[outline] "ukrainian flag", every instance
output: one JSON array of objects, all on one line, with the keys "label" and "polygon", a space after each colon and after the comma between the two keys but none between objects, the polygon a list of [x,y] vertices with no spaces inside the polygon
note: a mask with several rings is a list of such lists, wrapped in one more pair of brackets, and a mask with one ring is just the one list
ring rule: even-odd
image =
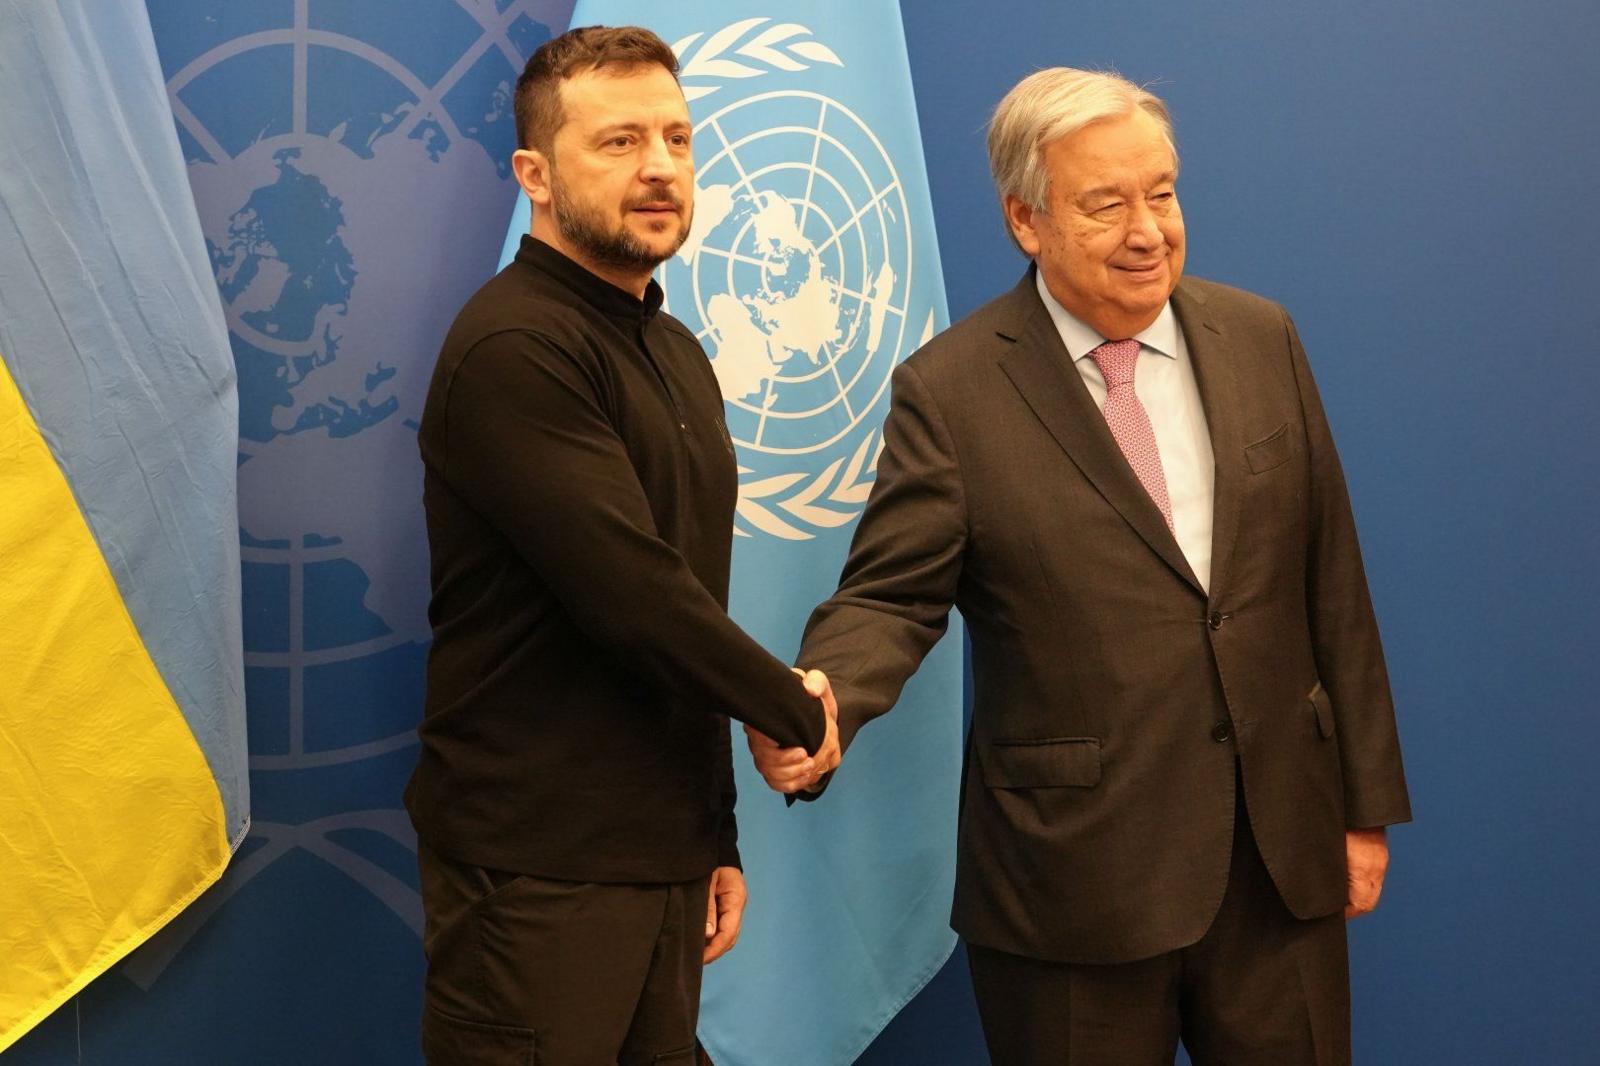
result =
[{"label": "ukrainian flag", "polygon": [[140,0],[0,0],[0,403],[0,1052],[153,933],[219,877],[248,826],[235,480],[237,425],[235,385],[225,323],[183,166],[145,6]]}]

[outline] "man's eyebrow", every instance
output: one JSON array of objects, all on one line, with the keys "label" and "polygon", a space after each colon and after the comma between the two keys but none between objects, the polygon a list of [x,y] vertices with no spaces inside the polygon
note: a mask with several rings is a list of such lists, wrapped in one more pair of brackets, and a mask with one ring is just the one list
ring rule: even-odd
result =
[{"label": "man's eyebrow", "polygon": [[[642,135],[648,132],[649,124],[633,120],[624,120],[607,124],[598,128],[592,136],[597,140],[603,140],[619,133],[625,132]],[[688,130],[692,129],[691,124],[686,120],[674,120],[665,124],[665,129],[671,131]]]},{"label": "man's eyebrow", "polygon": [[1081,191],[1076,198],[1081,202],[1108,197],[1113,198],[1120,197],[1121,191],[1116,185],[1102,185]]},{"label": "man's eyebrow", "polygon": [[593,135],[598,139],[603,139],[619,132],[639,133],[644,131],[645,125],[636,121],[621,121],[605,125],[597,129]]},{"label": "man's eyebrow", "polygon": [[[1121,198],[1123,192],[1119,186],[1107,184],[1090,188],[1079,193],[1077,198],[1080,203],[1102,198]],[[1157,175],[1151,185],[1158,185],[1176,182],[1176,170],[1166,170]]]}]

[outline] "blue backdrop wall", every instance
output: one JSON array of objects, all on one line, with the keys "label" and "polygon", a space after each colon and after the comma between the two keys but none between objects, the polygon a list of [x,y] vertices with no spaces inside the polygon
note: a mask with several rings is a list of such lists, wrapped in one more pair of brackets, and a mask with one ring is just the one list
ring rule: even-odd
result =
[{"label": "blue backdrop wall", "polygon": [[[1022,72],[1054,63],[1113,67],[1155,85],[1176,111],[1191,271],[1278,298],[1294,313],[1317,375],[1347,470],[1393,678],[1417,822],[1392,832],[1393,867],[1380,911],[1351,925],[1357,1062],[1425,1064],[1599,1062],[1600,808],[1596,788],[1600,511],[1595,395],[1600,392],[1600,219],[1591,208],[1600,162],[1593,114],[1600,105],[1600,6],[1581,2],[1241,3],[1202,4],[1006,3],[978,33],[959,5],[906,5],[907,31],[953,319],[1010,283],[1019,268],[995,221],[978,133],[987,111]],[[980,1062],[965,984],[948,970],[869,1052],[864,1063]]]},{"label": "blue backdrop wall", "polygon": [[[1165,95],[1178,119],[1190,272],[1269,294],[1296,314],[1345,460],[1396,690],[1418,823],[1392,833],[1393,866],[1382,908],[1352,926],[1357,1061],[1380,1063],[1583,1063],[1599,1055],[1600,803],[1596,798],[1599,487],[1595,397],[1600,391],[1600,225],[1597,214],[1600,9],[1589,0],[1305,4],[1250,0],[1202,5],[1011,2],[997,8],[920,0],[904,16],[952,318],[1012,284],[1023,265],[1001,233],[981,150],[986,113],[1018,77],[1043,65],[1113,66]],[[152,18],[229,317],[244,399],[241,492],[256,830],[224,883],[170,930],[20,1042],[6,1061],[117,1063],[413,1063],[421,968],[414,870],[397,795],[411,764],[425,631],[414,424],[433,351],[456,304],[493,267],[510,209],[508,87],[523,54],[565,25],[571,4],[525,0],[281,0],[221,5],[195,0],[150,0]],[[986,1062],[960,953],[860,1060],[873,1065]]]}]

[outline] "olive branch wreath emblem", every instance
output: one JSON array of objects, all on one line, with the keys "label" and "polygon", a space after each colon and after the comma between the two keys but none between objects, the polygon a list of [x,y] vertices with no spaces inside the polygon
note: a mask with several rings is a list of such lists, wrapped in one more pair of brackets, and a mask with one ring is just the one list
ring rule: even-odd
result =
[{"label": "olive branch wreath emblem", "polygon": [[[748,79],[778,70],[789,72],[802,72],[818,62],[842,67],[843,63],[833,51],[816,40],[808,28],[797,23],[777,23],[751,36],[751,31],[772,20],[765,17],[755,17],[732,23],[706,37],[703,32],[689,34],[671,45],[680,62],[680,79]],[[684,85],[685,98],[690,101],[712,94],[722,88],[720,84]]]},{"label": "olive branch wreath emblem", "polygon": [[[752,481],[740,481],[735,514],[760,531],[788,540],[812,539],[815,535],[800,528],[777,513],[764,502],[788,492],[774,503],[796,520],[815,527],[834,528],[844,525],[859,515],[870,494],[883,445],[880,432],[874,428],[867,434],[847,463],[842,456],[812,477],[803,472],[781,474]],[[842,510],[819,503],[819,499],[845,506]],[[736,525],[735,534],[741,536],[751,535]],[[740,476],[754,473],[741,465]]]}]

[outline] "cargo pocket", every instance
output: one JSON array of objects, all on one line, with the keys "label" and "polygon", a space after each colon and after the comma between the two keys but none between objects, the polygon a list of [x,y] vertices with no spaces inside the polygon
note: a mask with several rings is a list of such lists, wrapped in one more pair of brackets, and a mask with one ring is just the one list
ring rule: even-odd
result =
[{"label": "cargo pocket", "polygon": [[1101,740],[1097,736],[1041,739],[997,740],[983,746],[982,760],[985,783],[991,788],[1011,789],[1070,787],[1094,787],[1101,778]]},{"label": "cargo pocket", "polygon": [[426,1006],[423,1013],[421,1042],[425,1059],[430,1066],[537,1066],[537,1035],[534,1029],[464,1020]]},{"label": "cargo pocket", "polygon": [[1270,435],[1259,441],[1246,446],[1244,455],[1253,474],[1261,474],[1287,462],[1291,454],[1291,442],[1288,432],[1289,424],[1285,423]]},{"label": "cargo pocket", "polygon": [[1309,693],[1308,699],[1314,711],[1317,727],[1320,734],[1324,739],[1331,738],[1336,730],[1331,702],[1322,684],[1318,682]]}]

